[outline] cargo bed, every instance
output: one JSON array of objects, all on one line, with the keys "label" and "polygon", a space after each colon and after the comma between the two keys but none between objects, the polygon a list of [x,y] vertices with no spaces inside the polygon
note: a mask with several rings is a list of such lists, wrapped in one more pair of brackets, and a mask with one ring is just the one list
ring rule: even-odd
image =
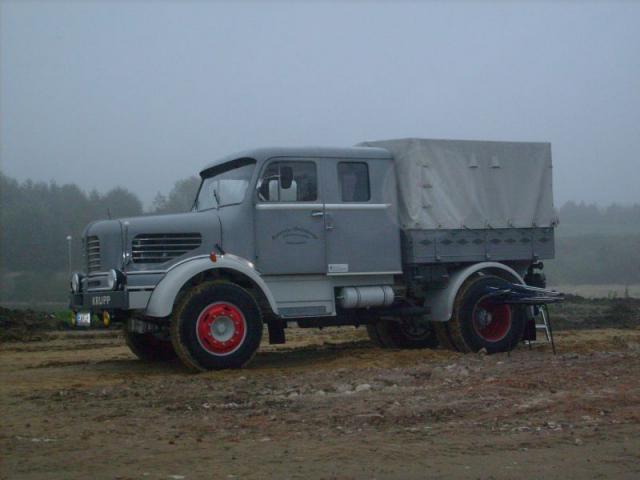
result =
[{"label": "cargo bed", "polygon": [[452,262],[474,262],[487,260],[512,261],[545,259],[554,257],[554,228],[558,222],[553,203],[551,148],[549,143],[416,139],[363,142],[360,146],[381,147],[393,154],[398,187],[398,214],[402,236],[403,262],[408,264]]}]

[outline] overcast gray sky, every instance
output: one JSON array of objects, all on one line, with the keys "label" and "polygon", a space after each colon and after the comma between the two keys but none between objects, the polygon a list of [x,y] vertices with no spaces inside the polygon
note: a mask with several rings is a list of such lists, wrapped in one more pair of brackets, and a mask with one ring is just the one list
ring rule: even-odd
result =
[{"label": "overcast gray sky", "polygon": [[119,184],[134,190],[148,204],[157,191],[168,191],[175,180],[194,174],[208,161],[233,151],[258,146],[291,145],[351,145],[363,140],[408,137],[549,141],[553,144],[556,205],[570,199],[606,204],[640,202],[640,3],[392,3],[338,3],[106,2],[1,2],[0,13],[0,157],[2,170],[12,177],[71,183],[103,191]]}]

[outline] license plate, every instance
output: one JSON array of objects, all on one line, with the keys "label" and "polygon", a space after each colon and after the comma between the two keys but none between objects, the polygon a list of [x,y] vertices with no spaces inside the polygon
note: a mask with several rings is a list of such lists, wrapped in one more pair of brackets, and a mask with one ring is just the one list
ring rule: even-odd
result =
[{"label": "license plate", "polygon": [[89,327],[91,324],[91,313],[89,312],[77,312],[76,314],[75,321],[75,325],[78,327]]}]

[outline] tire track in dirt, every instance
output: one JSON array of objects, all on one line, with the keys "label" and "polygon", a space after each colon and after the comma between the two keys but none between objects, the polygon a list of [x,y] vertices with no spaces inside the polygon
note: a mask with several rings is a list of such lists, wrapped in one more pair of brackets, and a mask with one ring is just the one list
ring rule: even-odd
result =
[{"label": "tire track in dirt", "polygon": [[287,332],[292,342],[284,346],[264,346],[249,369],[191,374],[176,363],[167,365],[147,364],[134,360],[116,335],[102,340],[59,337],[49,342],[38,342],[40,349],[21,350],[15,345],[2,345],[0,407],[5,414],[0,436],[0,448],[6,452],[4,466],[9,478],[146,478],[166,478],[170,475],[184,475],[187,479],[236,476],[242,478],[424,478],[425,472],[441,478],[510,478],[524,471],[538,477],[565,478],[567,469],[579,477],[602,476],[631,479],[638,474],[640,414],[640,351],[635,346],[640,338],[638,330],[613,330],[564,332],[557,337],[560,355],[552,356],[547,345],[537,345],[531,350],[520,348],[509,355],[464,355],[442,350],[392,351],[371,347],[360,331],[329,329],[319,333],[292,329]]}]

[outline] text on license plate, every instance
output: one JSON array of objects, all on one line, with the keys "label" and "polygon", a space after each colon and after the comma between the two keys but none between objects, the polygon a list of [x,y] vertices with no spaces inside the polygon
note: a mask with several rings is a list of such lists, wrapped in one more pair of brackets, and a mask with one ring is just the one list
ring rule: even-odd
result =
[{"label": "text on license plate", "polygon": [[92,306],[107,306],[110,304],[111,300],[111,296],[107,295],[102,295],[100,296],[94,296],[92,299]]}]

